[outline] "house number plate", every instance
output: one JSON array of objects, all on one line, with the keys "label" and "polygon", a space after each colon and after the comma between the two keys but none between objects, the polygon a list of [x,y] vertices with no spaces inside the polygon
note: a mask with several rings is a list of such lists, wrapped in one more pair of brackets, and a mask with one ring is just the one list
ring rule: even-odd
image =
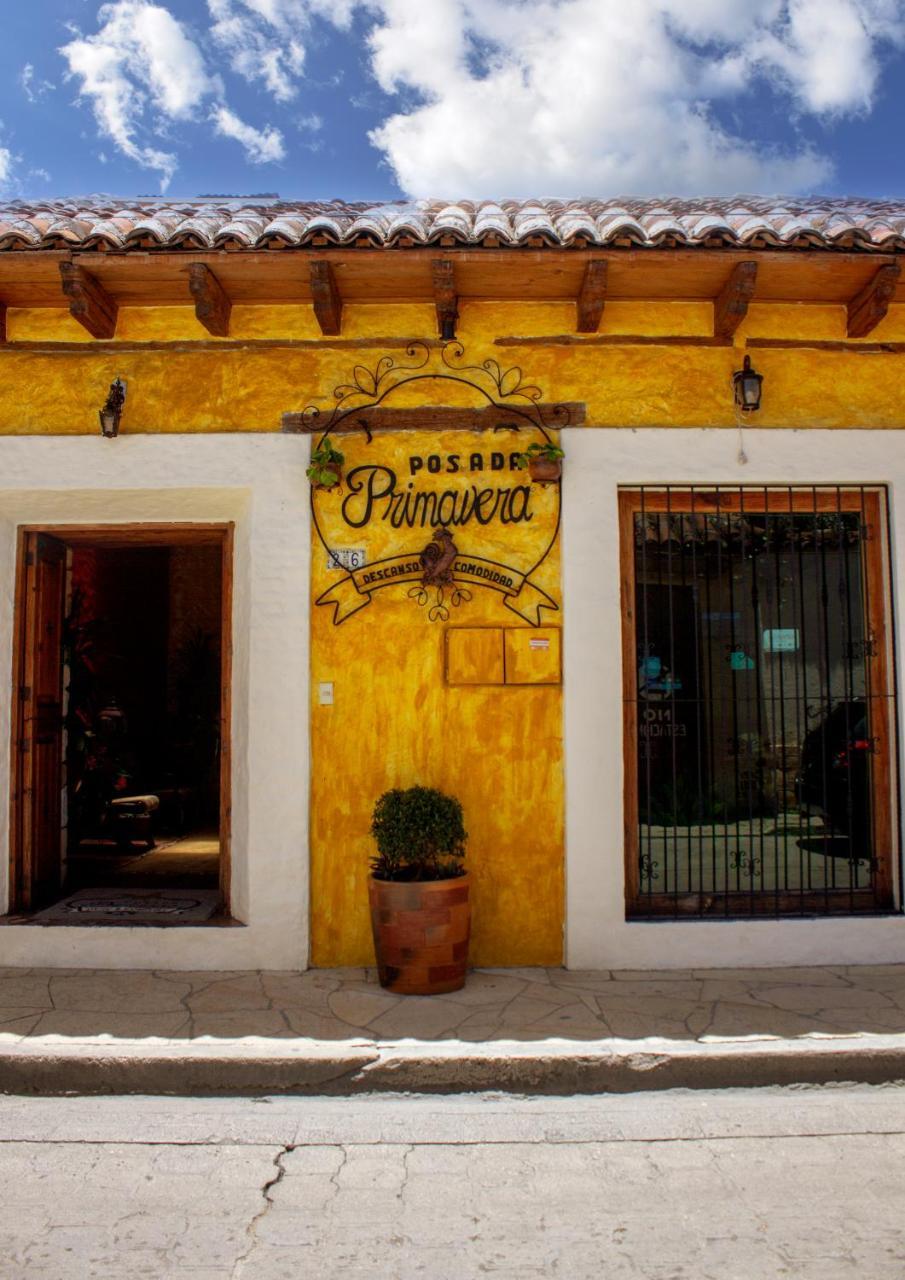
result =
[{"label": "house number plate", "polygon": [[366,563],[366,554],[364,549],[335,548],[327,551],[327,557],[326,566],[328,570],[352,570],[362,568]]}]

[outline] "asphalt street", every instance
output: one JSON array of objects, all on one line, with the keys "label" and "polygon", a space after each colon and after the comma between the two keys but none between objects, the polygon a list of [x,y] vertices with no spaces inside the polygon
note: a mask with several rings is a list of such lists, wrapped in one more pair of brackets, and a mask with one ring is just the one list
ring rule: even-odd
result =
[{"label": "asphalt street", "polygon": [[433,1280],[546,1277],[664,1280],[836,1280],[901,1280],[905,1266],[905,1086],[837,1087],[531,1098],[499,1096],[308,1098],[0,1098],[0,1276],[33,1280],[136,1279],[248,1280],[429,1277]]}]

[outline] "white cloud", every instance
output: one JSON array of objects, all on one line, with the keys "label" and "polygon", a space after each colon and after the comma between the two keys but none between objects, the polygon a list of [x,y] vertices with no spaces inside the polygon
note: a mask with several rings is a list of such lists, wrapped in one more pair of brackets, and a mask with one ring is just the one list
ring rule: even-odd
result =
[{"label": "white cloud", "polygon": [[264,163],[281,161],[285,156],[282,133],[269,125],[262,130],[257,129],[243,121],[226,105],[220,104],[214,110],[212,117],[216,133],[240,142],[244,149],[248,160],[253,163]]},{"label": "white cloud", "polygon": [[238,4],[230,0],[207,0],[212,21],[211,36],[229,60],[231,69],[249,82],[260,80],[277,101],[286,102],[296,94],[295,80],[302,74],[305,54],[304,46],[299,38],[284,30],[283,23],[276,30],[276,21],[271,22],[257,14],[239,0]]},{"label": "white cloud", "polygon": [[369,136],[385,154],[403,189],[411,195],[472,195],[700,193],[812,189],[831,175],[831,162],[805,145],[784,154],[732,134],[716,120],[712,105],[749,89],[759,74],[774,78],[802,113],[854,112],[869,107],[878,80],[880,41],[904,41],[902,0],[631,0],[431,0],[379,0],[381,18],[369,38],[373,73],[386,93],[416,92],[418,104],[390,116]]},{"label": "white cloud", "polygon": [[228,59],[231,69],[251,84],[259,80],[278,102],[286,102],[295,97],[305,64],[306,44],[313,15],[328,18],[335,26],[348,27],[357,0],[206,0],[212,22],[211,37]]},{"label": "white cloud", "polygon": [[208,76],[201,53],[183,28],[164,7],[144,0],[118,0],[99,9],[100,31],[89,37],[78,36],[59,50],[68,63],[69,75],[80,78],[80,96],[91,100],[99,128],[130,159],[161,174],[161,190],[167,189],[177,166],[176,155],[139,140],[149,106],[165,118],[185,121],[216,86]]},{"label": "white cloud", "polygon": [[12,174],[13,160],[12,153],[6,148],[0,146],[0,185],[8,182]]},{"label": "white cloud", "polygon": [[[223,73],[233,72],[283,106],[296,98],[318,36],[316,19],[348,31],[355,16],[370,22],[365,51],[376,84],[399,103],[369,135],[409,195],[645,194],[813,189],[831,177],[831,161],[806,144],[767,147],[743,124],[755,85],[777,94],[793,119],[869,112],[876,97],[885,46],[905,44],[905,0],[527,0],[206,0],[209,28],[195,34],[173,16],[177,0],[112,0],[100,7],[96,35],[75,35],[61,51],[84,99],[91,103],[102,136],[139,164],[158,171],[165,191],[177,166],[176,154],[160,137],[179,137],[178,126],[192,120],[241,145],[252,163],[278,163],[287,155],[284,134],[273,124],[252,124],[226,100]],[[317,148],[318,117],[299,114],[286,129],[300,147]],[[28,98],[43,92],[27,63],[19,79]]]},{"label": "white cloud", "polygon": [[803,108],[816,113],[836,113],[861,110],[866,112],[872,106],[880,70],[876,54],[876,45],[881,39],[901,43],[905,37],[902,6],[894,0],[790,0],[787,12],[778,28],[752,40],[749,56],[752,62],[775,74],[800,101]]},{"label": "white cloud", "polygon": [[[74,31],[74,38],[59,50],[68,64],[69,75],[79,80],[79,96],[91,102],[101,135],[108,137],[125,156],[160,174],[161,190],[166,191],[177,168],[177,155],[148,141],[148,133],[164,133],[177,124],[209,117],[216,133],[239,141],[254,163],[283,159],[282,136],[272,125],[259,130],[241,120],[224,102],[221,76],[210,72],[198,44],[166,7],[151,0],[114,0],[98,9],[99,31],[90,37]],[[209,101],[212,108],[202,116],[201,107]]]},{"label": "white cloud", "polygon": [[49,92],[54,90],[55,86],[47,80],[36,80],[34,66],[30,63],[26,63],[20,72],[19,83],[29,103],[35,103]]}]

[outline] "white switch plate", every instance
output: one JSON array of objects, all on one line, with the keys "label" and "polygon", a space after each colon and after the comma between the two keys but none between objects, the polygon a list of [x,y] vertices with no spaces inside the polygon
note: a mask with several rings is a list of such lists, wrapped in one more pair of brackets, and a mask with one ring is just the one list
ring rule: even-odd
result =
[{"label": "white switch plate", "polygon": [[318,686],[318,699],[319,705],[326,706],[332,706],[334,702],[334,687],[333,682],[320,682]]}]

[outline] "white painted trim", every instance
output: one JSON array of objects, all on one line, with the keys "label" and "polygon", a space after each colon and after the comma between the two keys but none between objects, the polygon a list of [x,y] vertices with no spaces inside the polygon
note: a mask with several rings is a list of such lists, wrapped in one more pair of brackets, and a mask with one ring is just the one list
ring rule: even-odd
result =
[{"label": "white painted trim", "polygon": [[184,969],[305,968],[308,954],[308,719],[310,531],[307,440],[274,434],[192,435],[161,434],[104,440],[99,437],[8,437],[0,440],[0,807],[4,816],[0,838],[0,909],[8,903],[8,837],[13,587],[18,524],[117,523],[137,521],[235,521],[233,624],[232,877],[233,914],[245,924],[235,928],[139,928],[0,926],[0,965]]},{"label": "white painted trim", "polygon": [[[889,488],[893,554],[891,568],[894,601],[905,601],[905,557],[898,556],[896,509],[905,494],[905,434],[901,431],[745,430],[746,466],[738,462],[739,439],[735,431],[671,429],[581,429],[564,431],[563,525],[566,826],[566,958],[570,968],[664,968],[905,962],[905,916],[799,920],[626,922],[624,915],[623,860],[622,671],[617,488],[635,484],[886,484]],[[893,612],[897,635],[899,610]]]}]

